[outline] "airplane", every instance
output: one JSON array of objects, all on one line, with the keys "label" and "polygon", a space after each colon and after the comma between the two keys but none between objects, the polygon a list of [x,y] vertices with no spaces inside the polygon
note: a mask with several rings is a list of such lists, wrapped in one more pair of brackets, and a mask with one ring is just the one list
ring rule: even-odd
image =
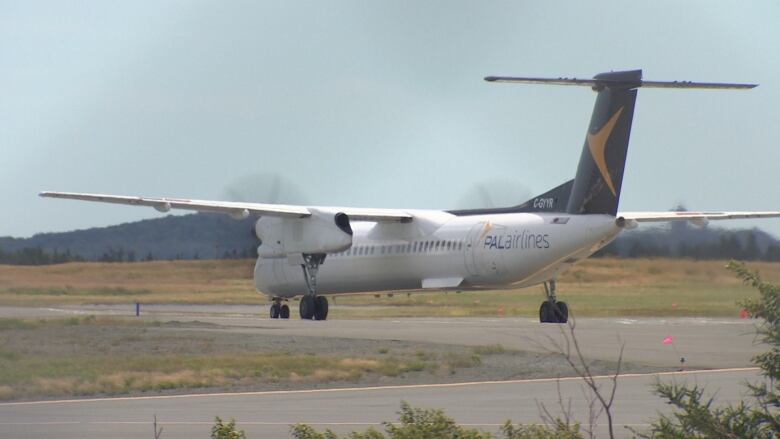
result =
[{"label": "airplane", "polygon": [[237,219],[258,217],[253,231],[260,240],[254,272],[254,286],[271,300],[270,318],[290,318],[289,300],[300,296],[299,314],[302,319],[327,320],[329,295],[402,291],[449,290],[464,291],[505,289],[544,285],[545,299],[538,310],[541,323],[566,323],[570,312],[566,303],[557,299],[556,279],[565,271],[610,243],[621,232],[647,222],[687,221],[701,226],[711,220],[780,217],[780,212],[618,212],[618,206],[638,88],[711,89],[751,89],[757,84],[708,83],[680,81],[643,81],[641,70],[605,72],[588,79],[565,78],[485,77],[487,82],[584,86],[596,91],[596,99],[576,173],[574,178],[519,205],[501,208],[442,210],[328,207],[125,196],[62,192],[41,192],[39,196],[152,207],[161,212],[179,209],[229,214]]}]

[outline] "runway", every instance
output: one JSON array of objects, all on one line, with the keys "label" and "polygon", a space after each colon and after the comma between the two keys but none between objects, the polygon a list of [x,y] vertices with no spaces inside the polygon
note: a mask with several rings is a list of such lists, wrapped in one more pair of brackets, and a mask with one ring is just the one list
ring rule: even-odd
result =
[{"label": "runway", "polygon": [[[329,428],[341,433],[396,420],[401,400],[418,407],[439,408],[463,424],[495,431],[509,418],[517,422],[539,422],[538,402],[559,411],[555,377],[548,379],[357,388],[96,399],[90,400],[29,402],[0,404],[0,437],[23,438],[51,437],[54,431],[61,438],[101,437],[150,437],[154,414],[164,429],[163,438],[207,437],[215,417],[235,418],[239,428],[246,430],[248,438],[289,437],[289,426],[300,421],[320,429]],[[753,320],[706,318],[584,318],[577,320],[577,335],[590,359],[616,360],[620,343],[625,345],[624,361],[675,370],[682,356],[688,369],[719,369],[667,374],[641,374],[620,376],[614,413],[619,432],[627,434],[624,425],[642,429],[656,413],[668,410],[669,406],[652,394],[650,386],[657,377],[706,385],[720,401],[734,402],[744,397],[743,381],[759,377],[755,368],[751,368],[750,357],[766,348],[756,344]],[[309,321],[268,319],[263,308],[244,306],[216,306],[160,305],[143,307],[140,319],[164,321],[201,321],[215,324],[211,330],[242,336],[285,335],[322,338],[326,346],[328,338],[420,341],[473,346],[499,344],[509,349],[543,351],[561,336],[559,325],[542,325],[532,318],[422,318]],[[103,306],[40,308],[0,307],[0,316],[24,317],[96,314],[133,318],[131,306]],[[571,398],[575,417],[584,421],[588,418],[579,378],[560,380],[563,399]],[[673,344],[662,343],[667,336],[673,337]],[[605,425],[598,425],[599,431],[605,432]]]},{"label": "runway", "polygon": [[[500,318],[389,318],[365,320],[302,321],[296,318],[288,320],[270,320],[266,308],[242,305],[226,306],[180,305],[143,305],[140,318],[162,321],[202,321],[222,325],[219,330],[240,334],[289,335],[330,338],[334,337],[382,340],[400,340],[478,346],[498,344],[510,349],[541,352],[548,348],[550,338],[560,338],[560,325],[540,324],[537,319],[512,317]],[[581,318],[576,320],[578,338],[587,349],[589,357],[595,359],[616,360],[621,342],[625,344],[624,360],[652,366],[677,368],[684,357],[686,367],[715,369],[751,366],[750,358],[765,349],[755,343],[754,321],[749,319],[721,318],[664,318],[641,317],[637,318]],[[0,317],[68,316],[92,314],[122,316],[134,316],[133,305],[96,305],[92,306],[44,308],[0,307]],[[663,344],[663,340],[671,335],[673,341],[671,345]]]},{"label": "runway", "polygon": [[[151,437],[152,419],[156,415],[167,439],[174,438],[207,437],[215,416],[235,419],[239,428],[245,430],[249,438],[288,437],[290,425],[301,421],[320,429],[329,428],[342,433],[378,425],[383,421],[395,421],[400,402],[405,400],[416,407],[441,408],[462,424],[494,431],[508,419],[518,422],[539,423],[538,403],[543,403],[556,413],[559,409],[555,379],[494,382],[299,391],[256,392],[239,394],[191,395],[0,404],[0,437],[37,438],[50,437],[55,430],[58,438],[102,437],[106,438]],[[647,428],[648,422],[656,413],[668,410],[668,405],[650,393],[650,386],[659,375],[626,375],[620,378],[613,412],[620,436],[629,435],[624,427]],[[744,390],[740,382],[758,377],[755,369],[729,370],[661,374],[660,379],[700,384],[717,393],[718,401],[733,401],[743,396]],[[572,399],[573,415],[579,419],[587,419],[587,406],[581,395],[581,380],[574,378],[559,381],[564,400]],[[599,432],[606,432],[603,416],[597,425]],[[606,376],[599,381],[607,384]]]}]

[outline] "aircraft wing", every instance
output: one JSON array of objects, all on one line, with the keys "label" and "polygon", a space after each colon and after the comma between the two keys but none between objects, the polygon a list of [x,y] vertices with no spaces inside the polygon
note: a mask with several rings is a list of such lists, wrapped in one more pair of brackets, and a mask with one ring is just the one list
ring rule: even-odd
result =
[{"label": "aircraft wing", "polygon": [[780,217],[780,211],[744,212],[695,212],[687,211],[677,212],[669,211],[667,212],[619,212],[616,217],[621,218],[627,221],[634,221],[638,223],[647,222],[689,221],[698,224],[705,224],[711,220],[747,219]]},{"label": "aircraft wing", "polygon": [[[212,212],[228,214],[237,219],[247,218],[251,215],[296,218],[304,218],[312,215],[311,207],[292,205],[198,200],[174,198],[161,198],[80,193],[43,191],[39,195],[43,197],[55,198],[140,206],[147,206],[152,207],[161,212],[167,212],[172,209],[179,209],[203,212]],[[344,212],[352,221],[393,222],[409,222],[413,219],[412,215],[401,210],[390,209],[347,208],[338,208],[338,212]]]}]

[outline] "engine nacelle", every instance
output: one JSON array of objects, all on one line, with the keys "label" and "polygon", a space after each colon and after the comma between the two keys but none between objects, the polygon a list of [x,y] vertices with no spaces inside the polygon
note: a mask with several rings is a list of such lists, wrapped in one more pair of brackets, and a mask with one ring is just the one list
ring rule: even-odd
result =
[{"label": "engine nacelle", "polygon": [[258,248],[258,256],[264,258],[281,258],[293,254],[334,253],[344,251],[352,245],[352,231],[349,218],[345,213],[322,212],[311,209],[312,213],[311,217],[301,218],[262,217],[255,223],[255,233],[262,243]]}]

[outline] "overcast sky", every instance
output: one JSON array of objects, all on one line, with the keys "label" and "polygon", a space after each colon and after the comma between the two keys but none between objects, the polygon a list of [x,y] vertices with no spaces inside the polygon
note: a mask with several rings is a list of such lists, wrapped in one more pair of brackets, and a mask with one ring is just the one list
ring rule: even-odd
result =
[{"label": "overcast sky", "polygon": [[[491,84],[481,80],[486,75],[590,77],[602,71],[642,68],[646,79],[760,83],[751,91],[639,90],[620,207],[624,210],[666,210],[681,202],[693,210],[780,210],[780,111],[780,2],[645,1],[529,2],[396,1],[226,2],[219,1],[41,2],[0,2],[0,235],[26,236],[45,231],[62,231],[161,216],[151,209],[38,198],[42,190],[380,207],[446,208],[519,203],[574,176],[595,96],[588,88]],[[780,237],[780,219],[739,224],[758,225]]]}]

